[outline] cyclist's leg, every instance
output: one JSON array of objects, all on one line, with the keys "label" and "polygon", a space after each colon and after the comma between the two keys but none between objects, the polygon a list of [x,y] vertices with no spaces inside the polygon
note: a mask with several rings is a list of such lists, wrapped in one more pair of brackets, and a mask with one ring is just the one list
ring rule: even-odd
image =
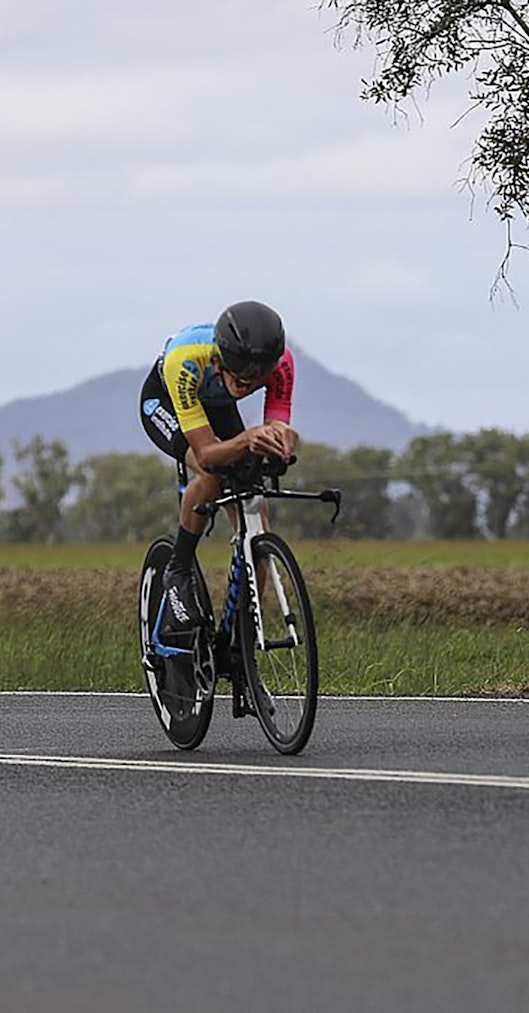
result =
[{"label": "cyclist's leg", "polygon": [[[171,625],[180,631],[192,629],[202,622],[202,612],[196,599],[193,583],[192,570],[195,549],[200,533],[188,532],[181,524],[164,573],[163,585],[169,596]],[[156,362],[142,387],[140,402],[140,415],[143,426],[147,435],[158,448],[177,461],[185,461],[188,446],[188,442],[180,427],[171,399],[160,378]]]},{"label": "cyclist's leg", "polygon": [[178,631],[197,627],[203,623],[204,619],[195,584],[194,565],[196,550],[208,519],[194,513],[193,506],[218,495],[220,487],[217,478],[204,472],[199,468],[191,448],[187,446],[185,453],[185,464],[194,472],[182,494],[180,506],[180,521],[177,533],[164,575],[164,585],[168,593],[168,598],[171,610],[170,617],[172,628]]},{"label": "cyclist's leg", "polygon": [[[180,524],[166,574],[166,581],[172,613],[173,626],[176,630],[201,625],[204,618],[196,592],[193,568],[193,563],[198,544],[208,522],[207,518],[202,517],[193,511],[196,505],[215,499],[221,492],[221,480],[201,468],[183,432],[180,437],[185,445],[185,464],[193,473],[182,496],[180,508]],[[210,424],[216,436],[221,440],[232,438],[245,428],[236,406],[228,405],[206,410]]]},{"label": "cyclist's leg", "polygon": [[[214,499],[221,493],[221,483],[220,479],[203,470],[198,463],[192,450],[189,446],[186,453],[186,465],[194,472],[194,477],[189,483],[182,501],[181,510],[181,524],[200,535],[204,530],[207,524],[207,520],[194,513],[194,506]],[[230,403],[220,406],[204,406],[208,420],[215,435],[222,441],[234,438],[244,430],[245,426],[236,405]],[[236,527],[237,516],[235,508],[231,505],[225,508],[234,531]]]},{"label": "cyclist's leg", "polygon": [[193,512],[195,506],[212,500],[219,496],[221,491],[221,483],[218,477],[207,472],[201,468],[192,449],[188,444],[185,456],[185,463],[193,474],[189,480],[182,498],[180,510],[180,524],[187,530],[195,534],[200,538],[207,524],[207,519]]}]

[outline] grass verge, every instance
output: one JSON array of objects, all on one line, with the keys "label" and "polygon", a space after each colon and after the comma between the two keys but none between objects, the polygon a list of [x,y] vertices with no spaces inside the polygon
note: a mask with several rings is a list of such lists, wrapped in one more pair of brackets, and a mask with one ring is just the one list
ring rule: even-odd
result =
[{"label": "grass verge", "polygon": [[[483,540],[415,541],[354,541],[349,539],[331,538],[323,541],[292,541],[291,545],[301,565],[305,567],[349,570],[356,567],[400,568],[463,567],[510,568],[529,569],[529,540],[521,541],[499,540],[491,543]],[[140,570],[147,547],[146,543],[118,543],[45,545],[26,543],[0,545],[0,567],[7,569],[52,570],[57,569],[104,569],[122,568]],[[206,568],[227,567],[231,550],[227,539],[204,539],[201,544],[200,555]]]},{"label": "grass verge", "polygon": [[[529,607],[524,573],[510,570],[381,570],[358,568],[324,573],[316,569],[306,571],[318,628],[322,692],[332,693],[439,695],[494,692],[523,693],[529,685]],[[114,569],[69,571],[0,571],[0,690],[142,690],[144,685],[139,656],[136,614],[137,572]],[[217,605],[221,598],[227,575],[222,571],[212,571],[210,579]]]}]

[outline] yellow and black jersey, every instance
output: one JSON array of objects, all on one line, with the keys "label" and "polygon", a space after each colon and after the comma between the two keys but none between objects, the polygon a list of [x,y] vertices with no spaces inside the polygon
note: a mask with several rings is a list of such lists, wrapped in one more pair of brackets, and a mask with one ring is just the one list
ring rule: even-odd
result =
[{"label": "yellow and black jersey", "polygon": [[[235,400],[228,392],[219,373],[215,371],[212,358],[220,353],[215,341],[215,324],[190,325],[167,339],[159,364],[160,373],[172,401],[180,427],[184,433],[209,424],[204,406],[217,406],[233,404]],[[284,355],[268,376],[263,379],[262,385],[265,389],[265,401],[264,420],[277,419],[290,423],[294,371],[292,355],[286,348]]]}]

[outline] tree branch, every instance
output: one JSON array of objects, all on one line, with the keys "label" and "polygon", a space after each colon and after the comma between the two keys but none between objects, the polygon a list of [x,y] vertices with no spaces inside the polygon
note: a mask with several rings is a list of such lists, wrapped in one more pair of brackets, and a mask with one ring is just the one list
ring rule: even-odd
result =
[{"label": "tree branch", "polygon": [[510,0],[500,0],[500,3],[522,30],[526,37],[529,39],[529,25],[512,5]]}]

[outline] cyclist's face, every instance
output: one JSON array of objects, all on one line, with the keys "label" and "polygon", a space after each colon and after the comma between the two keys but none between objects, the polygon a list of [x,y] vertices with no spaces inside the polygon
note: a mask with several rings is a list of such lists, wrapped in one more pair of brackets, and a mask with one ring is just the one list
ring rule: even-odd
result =
[{"label": "cyclist's face", "polygon": [[237,399],[245,397],[254,391],[262,381],[262,376],[250,379],[243,378],[231,372],[224,367],[221,367],[221,372],[225,386],[231,396]]}]

